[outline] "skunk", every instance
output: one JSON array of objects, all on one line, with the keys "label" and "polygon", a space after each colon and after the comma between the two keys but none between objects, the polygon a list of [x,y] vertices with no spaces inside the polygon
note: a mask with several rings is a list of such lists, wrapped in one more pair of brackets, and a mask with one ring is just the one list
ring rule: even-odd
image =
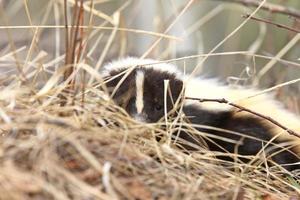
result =
[{"label": "skunk", "polygon": [[[218,83],[215,79],[195,78],[187,78],[173,65],[149,59],[142,59],[129,57],[108,63],[103,68],[101,73],[106,81],[107,88],[111,94],[113,99],[117,104],[125,109],[130,116],[139,121],[147,123],[157,122],[164,117],[166,112],[174,111],[176,102],[182,102],[182,112],[189,123],[198,125],[194,127],[201,132],[208,133],[208,136],[203,138],[210,151],[230,153],[218,157],[225,160],[232,160],[233,155],[241,155],[239,159],[243,162],[247,162],[251,160],[246,156],[256,156],[261,159],[261,163],[264,164],[266,159],[268,163],[276,163],[289,170],[300,169],[300,138],[291,135],[281,128],[263,118],[248,112],[242,111],[227,104],[223,104],[215,102],[201,102],[193,100],[188,100],[183,97],[188,97],[212,99],[224,99],[266,116],[268,116],[294,131],[300,132],[300,121],[297,116],[284,109],[282,105],[269,94],[258,94],[258,90],[239,87],[234,88]],[[200,140],[182,131],[178,137],[194,145],[189,146],[183,145],[186,149],[195,150],[195,144],[200,144]],[[165,90],[166,80],[168,80],[168,90]]]}]

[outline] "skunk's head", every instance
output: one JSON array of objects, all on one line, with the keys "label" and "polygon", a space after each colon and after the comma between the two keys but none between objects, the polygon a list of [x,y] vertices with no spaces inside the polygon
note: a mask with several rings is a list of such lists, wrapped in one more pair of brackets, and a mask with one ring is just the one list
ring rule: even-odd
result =
[{"label": "skunk's head", "polygon": [[[165,104],[168,112],[172,109],[175,103],[180,97],[183,86],[183,82],[180,77],[180,74],[173,65],[161,63],[157,64],[157,61],[148,59],[128,58],[121,60],[112,62],[106,65],[102,74],[107,82],[106,85],[109,91],[112,95],[113,100],[127,111],[129,115],[139,121],[148,122],[156,122],[164,116],[165,110]],[[168,89],[165,93],[165,80],[168,80]],[[129,74],[125,74],[128,70],[132,69]],[[126,77],[123,82],[120,82],[125,75]],[[166,96],[166,102],[164,101]]]}]

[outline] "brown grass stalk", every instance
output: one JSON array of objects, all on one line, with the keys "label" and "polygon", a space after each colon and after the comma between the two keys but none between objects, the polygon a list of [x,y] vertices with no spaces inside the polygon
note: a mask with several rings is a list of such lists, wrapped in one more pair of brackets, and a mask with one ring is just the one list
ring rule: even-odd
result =
[{"label": "brown grass stalk", "polygon": [[288,133],[297,137],[300,138],[300,134],[292,130],[287,127],[286,127],[280,123],[269,116],[267,116],[249,109],[245,107],[239,105],[231,102],[223,98],[219,99],[213,99],[199,98],[189,97],[185,97],[185,99],[191,100],[195,100],[201,102],[215,102],[225,104],[227,104],[231,106],[239,109],[239,113],[240,111],[244,111],[252,114],[268,121],[279,127]]},{"label": "brown grass stalk", "polygon": [[[66,42],[65,45],[65,50],[66,54],[65,59],[65,63],[66,69],[64,73],[64,81],[66,81],[71,75],[74,71],[74,69],[79,60],[80,59],[83,42],[83,29],[79,27],[82,26],[84,22],[83,4],[83,0],[77,0],[75,1],[73,13],[72,18],[72,25],[70,31],[68,24],[67,2],[66,0],[64,1],[65,21],[66,29],[65,38]],[[66,94],[73,94],[73,98],[72,103],[73,105],[75,102],[75,87],[76,75],[68,84],[64,91]],[[62,105],[66,105],[66,97],[63,97]]]},{"label": "brown grass stalk", "polygon": [[250,17],[250,19],[260,22],[262,22],[268,24],[275,25],[277,27],[285,29],[289,31],[295,32],[296,33],[300,33],[300,30],[294,28],[281,24],[268,20],[259,18],[258,17],[250,16],[247,14],[242,16],[242,17],[246,18]]},{"label": "brown grass stalk", "polygon": [[[300,11],[294,8],[290,7],[282,6],[278,4],[267,2],[269,3],[265,3],[261,8],[262,9],[268,11],[272,13],[278,13],[291,16],[296,18],[299,19],[300,19]],[[233,3],[241,4],[245,6],[257,7],[259,6],[261,2],[257,0],[214,0],[217,1],[222,1],[226,2]]]}]

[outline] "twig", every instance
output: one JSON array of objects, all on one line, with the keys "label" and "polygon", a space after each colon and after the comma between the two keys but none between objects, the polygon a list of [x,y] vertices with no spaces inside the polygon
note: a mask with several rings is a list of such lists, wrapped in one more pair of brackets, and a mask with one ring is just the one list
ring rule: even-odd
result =
[{"label": "twig", "polygon": [[[289,7],[287,7],[272,3],[265,3],[261,8],[261,9],[274,13],[279,13],[295,17],[296,18],[300,19],[300,11],[296,9]],[[259,6],[261,2],[256,0],[216,0],[218,1],[222,1],[234,3],[241,4],[245,6],[248,6],[255,7]]]},{"label": "twig", "polygon": [[246,18],[250,17],[249,18],[256,21],[263,22],[269,24],[274,25],[280,28],[286,29],[293,32],[300,33],[300,30],[289,27],[285,25],[280,24],[267,20],[255,17],[252,16],[252,17],[248,14],[242,16],[242,17]]},{"label": "twig", "polygon": [[[84,19],[83,0],[80,0],[80,4],[79,8],[77,7],[78,10],[76,14],[77,14],[76,19],[76,27],[74,35],[72,54],[73,61],[74,65],[73,67],[74,69],[76,65],[75,64],[79,62],[83,47],[83,33],[84,33],[82,28],[79,27],[84,24]],[[73,97],[72,104],[73,106],[75,103],[75,96],[76,98],[75,86],[76,76],[75,76],[71,83],[71,88],[73,93]],[[76,3],[78,3],[77,0],[76,1]],[[77,55],[75,54],[77,53]],[[77,52],[76,51],[77,49]]]},{"label": "twig", "polygon": [[[68,1],[64,0],[64,11],[65,27],[65,51],[66,49],[65,55],[66,53],[65,60],[65,64],[69,63],[70,52],[68,48],[69,46],[69,33],[68,18],[67,6],[67,2]],[[66,79],[65,74],[64,76],[64,80]]]},{"label": "twig", "polygon": [[233,107],[237,108],[242,111],[245,111],[252,114],[264,119],[270,122],[279,127],[290,134],[295,136],[299,138],[300,138],[300,134],[292,130],[291,130],[283,125],[279,123],[279,122],[268,116],[261,114],[249,109],[231,102],[223,98],[219,99],[213,99],[199,98],[189,97],[185,97],[185,99],[191,100],[195,100],[201,102],[214,102],[227,104]]},{"label": "twig", "polygon": [[[66,38],[65,49],[66,53],[65,60],[65,64],[67,67],[64,73],[64,81],[68,80],[69,77],[73,74],[75,67],[76,63],[78,62],[78,58],[80,57],[82,45],[82,28],[79,27],[83,25],[83,19],[84,15],[83,10],[83,0],[75,0],[75,3],[73,13],[72,21],[71,30],[69,31],[67,12],[67,0],[64,0],[64,6],[65,24],[66,32],[65,36]],[[68,94],[69,94],[73,92],[73,100],[72,104],[74,104],[75,94],[75,81],[76,75],[74,78],[67,83],[67,87],[63,90]],[[67,102],[66,103],[67,98],[62,95],[62,99],[61,106],[64,106]],[[77,55],[76,54],[76,50],[78,50]]]}]

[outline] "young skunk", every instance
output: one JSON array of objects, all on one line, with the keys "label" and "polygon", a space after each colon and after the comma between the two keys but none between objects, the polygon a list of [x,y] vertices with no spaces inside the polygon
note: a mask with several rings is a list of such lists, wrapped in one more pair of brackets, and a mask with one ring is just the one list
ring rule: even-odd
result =
[{"label": "young skunk", "polygon": [[[233,88],[219,84],[214,79],[203,79],[199,78],[187,79],[172,65],[155,61],[150,59],[126,58],[105,65],[102,74],[107,82],[107,86],[112,95],[115,102],[126,110],[130,116],[139,121],[151,123],[159,121],[165,114],[165,80],[169,80],[168,84],[169,90],[167,97],[167,111],[171,111],[175,102],[182,96],[187,97],[218,99],[224,98],[229,101],[269,117],[277,121],[281,124],[296,132],[300,132],[300,120],[293,114],[283,109],[282,105],[267,94],[255,95],[259,92],[253,89],[237,88]],[[202,132],[208,133],[209,137],[204,139],[208,147],[212,151],[226,152],[234,154],[243,155],[239,159],[244,162],[250,161],[244,158],[250,155],[261,157],[265,157],[262,162],[266,159],[270,162],[274,162],[281,165],[288,170],[300,169],[300,138],[290,135],[279,127],[269,121],[258,116],[245,111],[240,110],[227,104],[223,104],[216,102],[202,102],[184,99],[183,101],[183,112],[187,120],[193,124],[200,125],[197,129]],[[194,139],[186,133],[182,132],[178,137],[196,145],[201,140]],[[228,156],[223,156],[222,159],[229,160],[233,160]]]}]

